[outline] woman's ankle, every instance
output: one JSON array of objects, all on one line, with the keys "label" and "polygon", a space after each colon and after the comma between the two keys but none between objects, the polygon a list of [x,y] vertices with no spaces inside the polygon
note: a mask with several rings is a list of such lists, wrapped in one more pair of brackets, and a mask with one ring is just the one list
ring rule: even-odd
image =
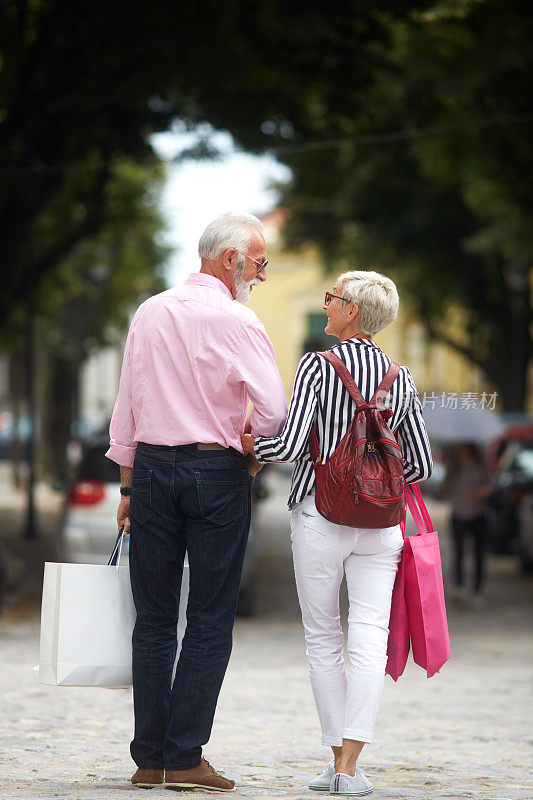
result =
[{"label": "woman's ankle", "polygon": [[356,764],[343,764],[340,759],[338,764],[336,764],[335,769],[336,773],[340,773],[348,775],[354,778],[356,771]]},{"label": "woman's ankle", "polygon": [[333,757],[335,769],[335,773],[339,770],[337,768],[341,759],[342,753],[342,747],[340,747],[332,746]]}]

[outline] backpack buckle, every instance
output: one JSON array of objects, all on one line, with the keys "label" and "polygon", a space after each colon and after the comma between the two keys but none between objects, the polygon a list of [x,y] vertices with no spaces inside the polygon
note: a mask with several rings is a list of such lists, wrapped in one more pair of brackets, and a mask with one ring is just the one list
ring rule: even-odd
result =
[{"label": "backpack buckle", "polygon": [[367,448],[366,446],[367,452],[375,452],[375,443],[373,442],[367,442]]}]

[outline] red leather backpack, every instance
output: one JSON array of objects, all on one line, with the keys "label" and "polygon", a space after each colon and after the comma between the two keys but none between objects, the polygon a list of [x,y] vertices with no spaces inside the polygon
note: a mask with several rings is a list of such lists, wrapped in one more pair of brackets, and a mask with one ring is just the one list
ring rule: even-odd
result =
[{"label": "red leather backpack", "polygon": [[315,504],[319,513],[331,522],[358,528],[382,528],[397,525],[405,518],[404,488],[405,484],[402,453],[386,421],[392,414],[391,409],[379,409],[375,403],[379,393],[389,391],[400,369],[393,361],[369,403],[365,401],[347,368],[341,360],[330,351],[317,353],[331,363],[356,404],[356,412],[343,438],[328,461],[324,463],[320,460],[320,452],[317,434],[313,426],[310,433],[309,446],[316,478]]}]

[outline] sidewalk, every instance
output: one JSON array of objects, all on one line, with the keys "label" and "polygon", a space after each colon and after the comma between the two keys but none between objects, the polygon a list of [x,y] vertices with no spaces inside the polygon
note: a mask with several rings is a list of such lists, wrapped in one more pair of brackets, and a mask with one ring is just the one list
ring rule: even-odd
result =
[{"label": "sidewalk", "polygon": [[[427,681],[422,670],[411,662],[396,685],[387,677],[373,746],[366,747],[360,761],[373,783],[375,800],[436,800],[470,798],[477,800],[529,800],[533,799],[531,716],[531,606],[533,583],[522,576],[513,558],[491,559],[486,604],[482,609],[449,605],[452,658],[439,675]],[[284,509],[286,478],[275,472],[268,478],[273,494],[262,504],[259,521],[258,617],[236,622],[233,652],[206,755],[215,766],[237,781],[236,800],[268,797],[310,800],[318,795],[306,789],[308,781],[330,757],[320,743],[320,732],[308,679],[302,630],[298,618],[287,531],[288,518]],[[127,783],[134,770],[127,748],[132,732],[131,692],[40,686],[31,668],[38,663],[39,610],[30,604],[27,608],[11,609],[0,620],[0,671],[3,681],[0,739],[4,745],[3,773],[0,779],[0,800],[117,800],[140,795]],[[446,509],[441,504],[431,508],[440,528],[444,524]],[[443,559],[447,568],[447,538],[442,532]],[[149,798],[168,797],[167,791],[155,789]],[[201,800],[214,795],[197,790],[192,796]]]}]

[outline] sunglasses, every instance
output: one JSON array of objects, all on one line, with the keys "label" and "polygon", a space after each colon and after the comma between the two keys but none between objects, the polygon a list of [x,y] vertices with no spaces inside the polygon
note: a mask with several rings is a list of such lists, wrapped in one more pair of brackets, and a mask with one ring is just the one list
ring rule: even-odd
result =
[{"label": "sunglasses", "polygon": [[253,258],[247,254],[237,250],[237,252],[241,255],[243,255],[253,261],[258,266],[257,270],[257,274],[258,274],[267,267],[268,263],[268,260],[263,261],[265,262],[260,262]]}]

